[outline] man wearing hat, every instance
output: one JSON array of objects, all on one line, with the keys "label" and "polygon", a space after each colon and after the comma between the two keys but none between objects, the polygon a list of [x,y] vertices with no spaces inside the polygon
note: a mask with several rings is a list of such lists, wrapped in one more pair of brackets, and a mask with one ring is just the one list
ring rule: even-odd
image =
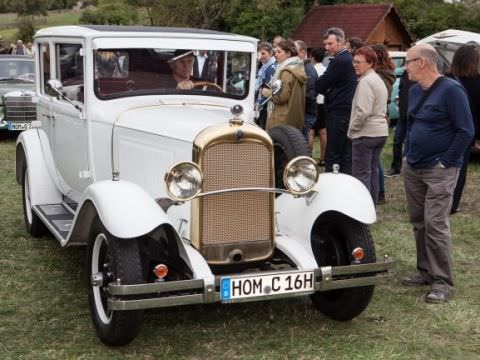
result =
[{"label": "man wearing hat", "polygon": [[194,58],[193,50],[185,50],[179,49],[175,51],[174,56],[168,61],[172,74],[173,79],[176,83],[171,86],[181,90],[189,90],[193,88],[194,84],[190,78],[193,70]]}]

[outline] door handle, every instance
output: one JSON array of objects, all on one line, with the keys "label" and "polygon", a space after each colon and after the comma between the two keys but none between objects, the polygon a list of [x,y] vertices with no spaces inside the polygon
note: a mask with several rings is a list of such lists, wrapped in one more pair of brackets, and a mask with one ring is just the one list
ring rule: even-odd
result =
[{"label": "door handle", "polygon": [[52,125],[54,128],[55,124],[55,116],[47,114],[42,114],[42,117],[52,121]]}]

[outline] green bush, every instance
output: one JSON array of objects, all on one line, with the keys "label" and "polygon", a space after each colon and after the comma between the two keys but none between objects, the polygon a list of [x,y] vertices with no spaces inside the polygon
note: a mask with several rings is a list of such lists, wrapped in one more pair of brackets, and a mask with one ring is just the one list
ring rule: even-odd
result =
[{"label": "green bush", "polygon": [[33,21],[29,18],[28,18],[23,17],[18,19],[17,26],[18,30],[16,34],[16,39],[20,39],[24,41],[25,43],[27,42],[31,42],[33,41],[33,37],[35,33],[35,27]]},{"label": "green bush", "polygon": [[94,9],[89,8],[84,11],[79,21],[84,24],[98,24],[121,25],[132,25],[136,23],[138,19],[137,10],[123,1],[102,0],[104,1],[99,1],[98,7]]}]

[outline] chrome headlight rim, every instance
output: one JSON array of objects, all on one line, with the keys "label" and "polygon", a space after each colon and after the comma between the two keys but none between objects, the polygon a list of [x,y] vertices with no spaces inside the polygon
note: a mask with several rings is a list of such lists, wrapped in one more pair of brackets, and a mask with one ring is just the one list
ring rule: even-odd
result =
[{"label": "chrome headlight rim", "polygon": [[[202,189],[203,181],[203,174],[200,168],[196,163],[189,161],[181,161],[172,165],[165,174],[164,179],[167,195],[172,199],[181,202],[183,202],[191,200],[198,196]],[[196,191],[189,196],[185,197],[180,197],[174,194],[170,189],[169,183],[172,179],[174,170],[181,167],[186,165],[194,168],[197,172],[198,170],[199,178],[198,186]]]},{"label": "chrome headlight rim", "polygon": [[[295,195],[304,195],[310,193],[313,189],[318,180],[319,176],[319,169],[315,161],[311,157],[307,156],[299,156],[290,160],[285,167],[283,174],[283,182],[286,189],[290,192]],[[315,177],[312,182],[312,186],[307,189],[303,191],[299,191],[294,189],[289,186],[288,177],[289,171],[295,163],[300,161],[307,161],[311,163],[314,167],[316,171]]]}]

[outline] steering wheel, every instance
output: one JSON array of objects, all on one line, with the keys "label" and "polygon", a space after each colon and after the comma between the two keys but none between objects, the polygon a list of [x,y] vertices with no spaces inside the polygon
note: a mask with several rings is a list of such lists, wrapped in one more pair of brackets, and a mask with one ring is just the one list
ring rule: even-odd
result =
[{"label": "steering wheel", "polygon": [[205,86],[210,87],[208,86],[213,87],[217,90],[221,92],[223,92],[223,89],[217,84],[213,82],[207,81],[196,81],[194,82],[193,83],[193,88],[200,88]]}]

